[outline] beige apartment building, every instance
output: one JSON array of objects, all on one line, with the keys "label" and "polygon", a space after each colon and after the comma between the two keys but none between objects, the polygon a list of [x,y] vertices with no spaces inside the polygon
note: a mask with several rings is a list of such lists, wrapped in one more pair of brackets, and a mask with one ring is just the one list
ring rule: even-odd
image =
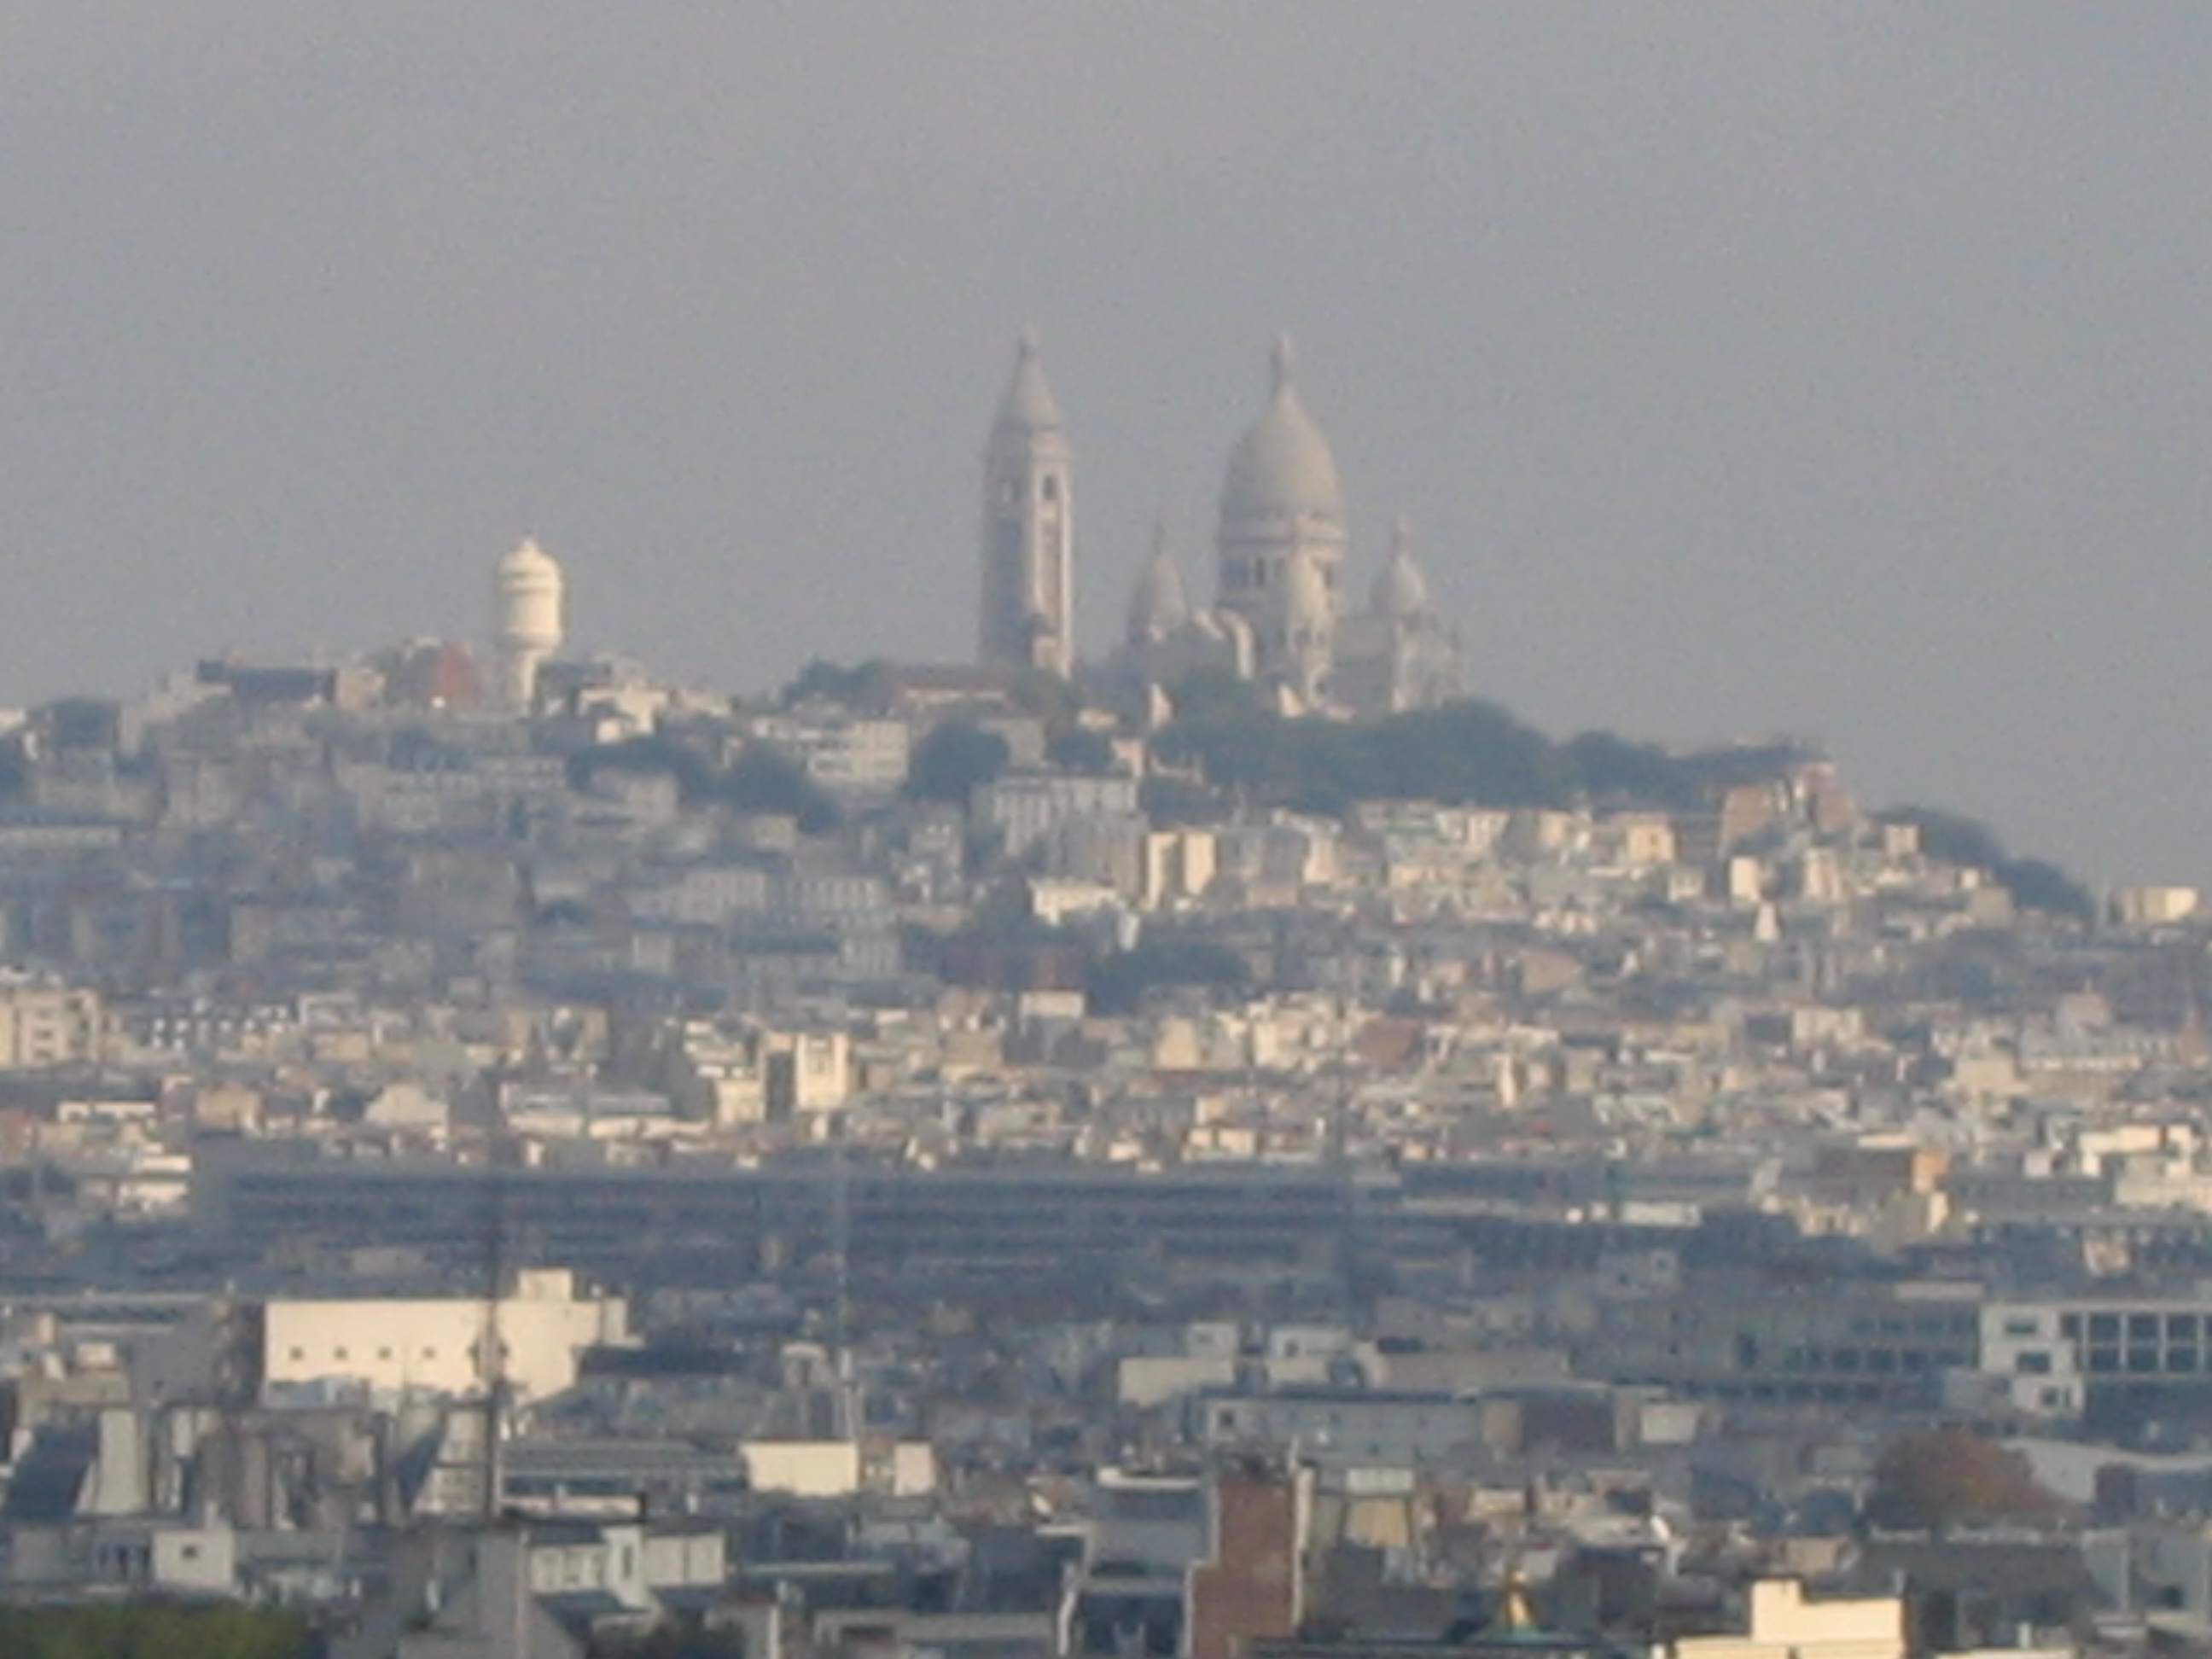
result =
[{"label": "beige apartment building", "polygon": [[99,992],[40,976],[14,974],[0,977],[0,1070],[38,1069],[88,1063],[101,1057],[106,1028],[105,1011]]}]

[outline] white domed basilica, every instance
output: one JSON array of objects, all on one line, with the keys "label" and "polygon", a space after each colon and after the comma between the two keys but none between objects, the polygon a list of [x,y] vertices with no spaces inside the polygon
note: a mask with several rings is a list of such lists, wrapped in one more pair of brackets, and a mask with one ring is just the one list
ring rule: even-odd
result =
[{"label": "white domed basilica", "polygon": [[[1284,712],[1368,715],[1434,704],[1459,693],[1460,641],[1436,611],[1401,521],[1364,611],[1347,612],[1341,598],[1348,538],[1341,486],[1331,447],[1299,397],[1290,344],[1284,339],[1275,348],[1267,404],[1232,449],[1221,493],[1217,537],[1217,592],[1212,608],[1193,606],[1160,528],[1131,598],[1123,641],[1095,678],[1115,701],[1146,707],[1194,671],[1217,670],[1264,686]],[[986,460],[982,660],[1006,665],[1047,665],[1068,659],[1069,453],[1042,380],[1033,340],[1026,339]]]}]

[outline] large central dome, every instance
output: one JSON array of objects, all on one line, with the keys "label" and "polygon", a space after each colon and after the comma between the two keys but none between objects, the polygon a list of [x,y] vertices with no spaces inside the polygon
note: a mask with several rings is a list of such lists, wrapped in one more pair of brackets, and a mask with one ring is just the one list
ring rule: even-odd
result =
[{"label": "large central dome", "polygon": [[1223,525],[1282,520],[1342,525],[1343,503],[1337,467],[1325,436],[1304,410],[1294,386],[1291,345],[1286,338],[1278,341],[1273,357],[1273,392],[1267,408],[1237,442],[1228,465],[1220,501]]}]

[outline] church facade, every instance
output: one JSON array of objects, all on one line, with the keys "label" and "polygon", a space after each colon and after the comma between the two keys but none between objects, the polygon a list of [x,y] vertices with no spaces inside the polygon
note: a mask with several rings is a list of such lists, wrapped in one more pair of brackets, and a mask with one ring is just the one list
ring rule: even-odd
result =
[{"label": "church facade", "polygon": [[[1432,705],[1460,694],[1460,640],[1435,609],[1402,521],[1361,611],[1343,600],[1349,540],[1341,486],[1332,448],[1300,399],[1288,341],[1276,344],[1268,401],[1232,449],[1220,494],[1213,604],[1194,605],[1159,529],[1129,600],[1121,642],[1090,676],[1111,699],[1133,708],[1158,707],[1163,695],[1194,672],[1215,670],[1261,686],[1284,713],[1364,716]],[[981,660],[988,665],[1049,667],[1065,674],[1073,663],[1071,455],[1031,338],[1025,337],[985,456]]]}]

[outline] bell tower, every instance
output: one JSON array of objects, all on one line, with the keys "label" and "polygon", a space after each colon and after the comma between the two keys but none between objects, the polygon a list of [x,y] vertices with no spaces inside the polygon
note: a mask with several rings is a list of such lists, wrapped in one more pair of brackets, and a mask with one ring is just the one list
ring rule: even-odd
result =
[{"label": "bell tower", "polygon": [[1040,362],[1036,335],[1025,331],[1020,339],[1014,371],[994,424],[985,454],[978,647],[980,662],[987,665],[1032,666],[1066,677],[1073,669],[1072,455]]}]

